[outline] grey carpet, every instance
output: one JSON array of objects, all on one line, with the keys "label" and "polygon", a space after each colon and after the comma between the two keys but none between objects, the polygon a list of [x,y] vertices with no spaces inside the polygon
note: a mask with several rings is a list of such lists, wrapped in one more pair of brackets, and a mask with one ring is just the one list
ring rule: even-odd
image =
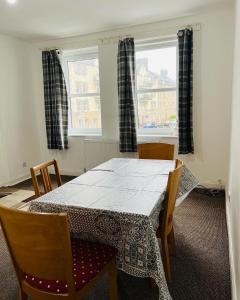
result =
[{"label": "grey carpet", "polygon": [[[231,300],[230,283],[230,276],[228,254],[228,240],[226,227],[224,198],[213,198],[193,192],[183,204],[175,210],[175,231],[177,251],[176,257],[171,257],[173,280],[169,287],[170,292],[174,300],[203,300]],[[135,278],[119,271],[118,280],[119,296],[120,300],[153,300],[158,299],[158,293],[156,289],[151,289],[147,279]],[[1,232],[0,233],[0,300],[17,300],[17,284],[12,265]],[[108,299],[107,282],[106,278],[103,278],[85,300],[104,300]]]},{"label": "grey carpet", "polygon": [[176,209],[175,218],[175,230],[177,250],[176,257],[172,258],[172,267],[173,281],[169,288],[173,299],[184,300],[182,299],[206,300],[210,299],[223,300],[231,300],[230,274],[227,229],[225,211],[225,201],[224,197],[210,197],[193,192],[187,200],[180,206]]}]

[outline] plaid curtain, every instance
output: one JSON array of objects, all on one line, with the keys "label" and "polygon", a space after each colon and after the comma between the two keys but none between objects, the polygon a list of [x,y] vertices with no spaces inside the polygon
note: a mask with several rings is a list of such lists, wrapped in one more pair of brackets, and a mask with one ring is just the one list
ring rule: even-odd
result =
[{"label": "plaid curtain", "polygon": [[193,35],[192,30],[186,29],[178,31],[179,62],[179,88],[178,95],[179,93],[178,110],[179,134],[179,146],[178,153],[183,154],[194,153],[193,136],[192,108],[193,97],[192,95],[193,85],[192,87],[193,77]]},{"label": "plaid curtain", "polygon": [[136,129],[134,108],[135,94],[135,55],[134,38],[125,38],[127,39],[120,40],[118,46],[118,86],[119,108],[120,117],[119,121],[120,135],[120,152],[137,152],[137,146]]},{"label": "plaid curtain", "polygon": [[68,148],[68,102],[67,93],[64,76],[61,65],[58,55],[57,50],[53,50],[49,51],[43,51],[42,54],[43,78],[44,86],[45,112],[46,128],[47,135],[48,149],[59,149],[59,150]]}]

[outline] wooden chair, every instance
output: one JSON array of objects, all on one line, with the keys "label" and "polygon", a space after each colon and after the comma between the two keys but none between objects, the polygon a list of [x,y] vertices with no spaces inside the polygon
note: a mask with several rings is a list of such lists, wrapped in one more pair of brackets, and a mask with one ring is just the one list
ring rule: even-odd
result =
[{"label": "wooden chair", "polygon": [[175,170],[171,171],[169,174],[166,194],[164,210],[160,212],[159,219],[159,226],[156,233],[158,238],[161,238],[162,246],[163,263],[165,272],[165,275],[168,282],[171,282],[171,275],[170,264],[169,249],[168,244],[170,244],[173,255],[175,255],[175,241],[173,223],[173,214],[175,206],[177,193],[183,164],[181,160],[176,160]]},{"label": "wooden chair", "polygon": [[58,186],[61,186],[62,184],[61,178],[57,162],[56,160],[51,160],[51,161],[43,163],[31,168],[30,170],[33,184],[34,188],[35,194],[37,197],[41,196],[43,193],[40,192],[40,190],[36,174],[39,173],[41,174],[42,180],[43,185],[45,193],[47,193],[51,191],[52,189],[52,185],[48,169],[49,166],[54,166],[56,178]]},{"label": "wooden chair", "polygon": [[29,297],[33,300],[39,300],[70,299],[68,300],[82,299],[90,289],[104,273],[108,273],[110,285],[109,284],[110,299],[113,300],[117,299],[116,271],[115,260],[116,250],[109,246],[75,239],[71,242],[70,237],[68,220],[66,214],[38,214],[11,209],[0,206],[0,218],[3,231],[10,253],[16,272],[20,288],[19,300],[25,300]]},{"label": "wooden chair", "polygon": [[169,160],[173,160],[174,156],[174,145],[170,144],[160,143],[142,143],[144,144],[139,144],[138,147],[139,158],[142,159],[154,159]]}]

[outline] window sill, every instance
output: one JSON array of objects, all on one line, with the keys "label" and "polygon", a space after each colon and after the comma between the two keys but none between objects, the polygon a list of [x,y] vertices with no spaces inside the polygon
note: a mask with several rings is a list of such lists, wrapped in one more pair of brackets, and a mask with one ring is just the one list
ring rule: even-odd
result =
[{"label": "window sill", "polygon": [[170,138],[177,139],[178,137],[179,136],[171,135],[164,135],[148,134],[138,134],[137,137],[140,138]]},{"label": "window sill", "polygon": [[67,137],[81,137],[83,138],[88,137],[92,138],[97,137],[97,138],[102,137],[102,134],[86,134],[76,133],[72,133],[67,135],[69,136]]},{"label": "window sill", "polygon": [[[98,142],[115,143],[119,143],[119,140],[115,139],[111,139],[105,138],[100,134],[99,135],[95,134],[80,134],[74,133],[76,134],[71,134],[67,135],[71,138],[72,136],[73,138],[78,137],[83,139],[86,141]],[[149,135],[137,135],[137,138],[138,142],[149,141],[158,141],[162,139],[172,139],[177,140],[178,138],[178,136],[166,135],[151,135],[147,134]]]},{"label": "window sill", "polygon": [[141,140],[142,139],[166,139],[164,138],[171,139],[178,139],[178,136],[172,135],[164,135],[158,134],[160,135],[152,134],[139,134],[138,133],[137,138]]}]

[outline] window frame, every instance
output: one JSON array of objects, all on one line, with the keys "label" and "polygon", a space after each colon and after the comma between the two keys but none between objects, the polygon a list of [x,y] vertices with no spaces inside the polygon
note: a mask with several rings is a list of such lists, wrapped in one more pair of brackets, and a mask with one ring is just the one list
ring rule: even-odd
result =
[{"label": "window frame", "polygon": [[102,118],[101,103],[100,80],[100,74],[99,77],[99,93],[89,93],[81,94],[77,93],[71,94],[70,91],[70,84],[69,75],[68,62],[72,62],[85,60],[98,59],[98,65],[99,67],[99,62],[98,47],[94,47],[90,48],[85,48],[73,50],[66,50],[62,52],[62,57],[63,69],[65,76],[66,86],[68,94],[68,107],[69,105],[68,114],[68,120],[69,118],[68,127],[68,136],[102,136],[102,119],[101,122],[101,128],[72,128],[72,119],[71,98],[78,97],[80,98],[98,96],[100,100],[100,113]]},{"label": "window frame", "polygon": [[[139,42],[135,44],[135,48],[136,54],[141,51],[168,48],[172,47],[176,47],[176,87],[167,88],[147,89],[139,89],[138,91],[137,84],[137,73],[136,76],[136,95],[135,112],[137,127],[136,125],[137,132],[137,136],[141,138],[142,137],[177,137],[178,135],[178,97],[178,75],[177,77],[178,71],[178,45],[177,38],[173,37],[166,40],[139,41]],[[139,123],[138,110],[138,96],[139,94],[159,92],[159,93],[164,92],[172,92],[172,91],[176,92],[176,128],[138,128]]]}]

